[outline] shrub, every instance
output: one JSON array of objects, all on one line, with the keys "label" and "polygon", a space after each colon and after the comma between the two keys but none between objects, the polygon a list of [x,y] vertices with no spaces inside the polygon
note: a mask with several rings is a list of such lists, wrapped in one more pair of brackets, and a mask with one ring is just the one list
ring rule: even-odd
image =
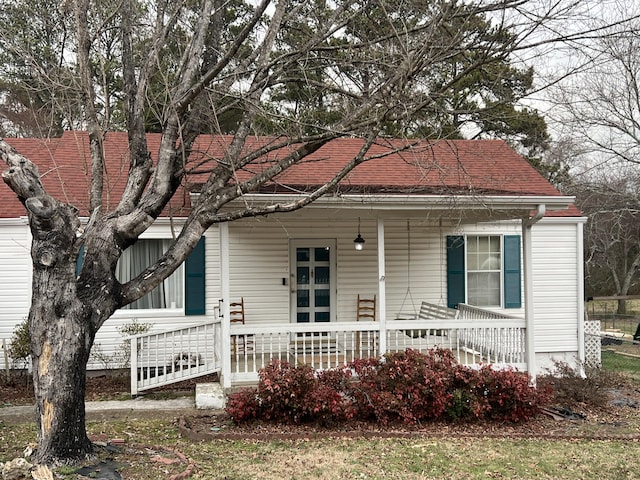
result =
[{"label": "shrub", "polygon": [[246,389],[230,395],[226,410],[235,422],[239,423],[259,418],[266,420],[297,423],[310,422],[325,424],[332,424],[355,416],[353,404],[348,394],[351,374],[351,370],[345,367],[318,372],[308,365],[294,366],[287,361],[273,360],[259,372],[259,383],[257,389]]},{"label": "shrub", "polygon": [[253,388],[244,388],[230,395],[229,396],[225,410],[236,423],[243,423],[258,419],[260,410],[258,405],[257,390]]},{"label": "shrub", "polygon": [[9,345],[7,349],[7,353],[11,359],[14,366],[17,364],[22,364],[22,369],[28,364],[31,353],[29,328],[28,319],[24,318],[14,329]]},{"label": "shrub", "polygon": [[445,411],[451,398],[450,383],[456,361],[451,351],[438,348],[434,348],[425,355],[413,349],[385,355],[384,360],[365,362],[354,362],[352,366],[359,377],[360,383],[354,388],[353,396],[357,403],[360,414],[365,417],[373,417],[383,424],[398,420],[408,423],[415,423],[425,419],[439,418]]},{"label": "shrub", "polygon": [[552,370],[546,375],[539,378],[538,385],[552,386],[554,393],[554,402],[569,406],[579,403],[583,403],[598,407],[606,405],[608,398],[607,390],[621,383],[621,377],[617,374],[601,368],[591,367],[584,367],[584,376],[580,370],[575,369],[565,362],[561,361],[556,361]]},{"label": "shrub", "polygon": [[[344,367],[317,372],[305,365],[295,367],[289,363],[276,360],[260,371],[258,388],[244,390],[231,395],[226,409],[236,423],[257,419],[298,423],[311,422],[329,424],[357,417],[385,424],[399,421],[409,424],[445,417],[454,420],[489,418],[499,421],[523,421],[538,413],[540,408],[550,400],[551,389],[548,385],[537,389],[533,387],[527,374],[511,370],[496,370],[487,365],[475,370],[459,365],[451,351],[436,348],[424,354],[412,349],[387,355],[382,359],[357,360]],[[357,375],[358,379],[352,379],[352,372]]]},{"label": "shrub", "polygon": [[537,388],[531,384],[531,377],[526,373],[509,369],[495,370],[490,366],[483,366],[478,372],[480,380],[476,386],[477,395],[483,395],[486,402],[486,417],[494,420],[516,422],[527,420],[539,413],[541,407],[549,403],[552,395],[552,388],[548,385],[543,385]]}]

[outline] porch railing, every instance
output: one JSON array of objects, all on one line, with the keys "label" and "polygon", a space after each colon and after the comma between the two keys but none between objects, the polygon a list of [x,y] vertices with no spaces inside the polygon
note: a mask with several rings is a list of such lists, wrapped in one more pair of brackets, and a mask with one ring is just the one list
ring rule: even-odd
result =
[{"label": "porch railing", "polygon": [[[231,350],[230,375],[230,384],[255,381],[259,370],[268,364],[271,359],[276,358],[298,364],[308,364],[320,369],[336,367],[359,358],[377,357],[387,352],[403,351],[408,348],[425,351],[436,346],[451,350],[462,365],[490,364],[513,367],[523,371],[527,369],[525,342],[525,320],[498,314],[482,316],[483,310],[472,308],[461,311],[458,319],[443,318],[400,320],[387,321],[384,325],[379,322],[345,322],[290,324],[257,326],[248,324],[231,326],[231,337],[235,339],[236,348]],[[381,351],[381,338],[385,338],[386,352]]]},{"label": "porch railing", "polygon": [[131,394],[136,395],[141,391],[221,371],[222,362],[220,354],[224,351],[221,339],[221,321],[217,317],[215,321],[185,327],[169,331],[142,334],[131,337],[131,352],[130,363],[131,385]]},{"label": "porch railing", "polygon": [[520,370],[527,370],[525,340],[525,319],[514,318],[461,304],[456,318],[435,313],[429,317],[421,314],[417,318],[379,322],[341,322],[258,325],[254,324],[230,324],[230,337],[222,340],[220,320],[160,333],[142,334],[131,338],[131,388],[132,396],[144,390],[215,372],[223,375],[223,385],[227,387],[257,380],[259,371],[275,358],[298,364],[307,364],[319,369],[336,367],[360,358],[378,357],[384,353],[402,351],[408,348],[424,351],[437,346],[451,350],[462,365],[489,364],[511,366]]}]

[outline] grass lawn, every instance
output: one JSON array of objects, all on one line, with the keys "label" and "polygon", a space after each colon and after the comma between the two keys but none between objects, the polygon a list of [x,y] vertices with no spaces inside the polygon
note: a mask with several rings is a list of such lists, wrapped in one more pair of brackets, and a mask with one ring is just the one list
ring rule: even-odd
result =
[{"label": "grass lawn", "polygon": [[[164,420],[142,420],[133,422],[115,421],[89,423],[89,433],[126,439],[125,453],[117,455],[116,460],[127,465],[122,472],[125,479],[154,480],[184,471],[186,464],[171,464],[154,461],[153,457],[173,458],[171,452],[153,447],[159,445],[180,451],[195,463],[196,469],[190,478],[201,479],[465,479],[507,478],[512,479],[566,479],[639,478],[637,459],[640,455],[640,442],[618,441],[463,438],[363,439],[333,439],[282,441],[214,441],[195,443],[180,438],[172,422]],[[0,425],[0,461],[5,461],[21,455],[25,445],[35,438],[34,425],[17,425]],[[58,478],[77,479],[75,473]]]},{"label": "grass lawn", "polygon": [[[602,368],[608,371],[621,373],[632,379],[635,383],[640,385],[640,345],[633,344],[618,346],[611,349],[603,349],[601,353]],[[635,356],[624,355],[619,352],[627,353]]]}]

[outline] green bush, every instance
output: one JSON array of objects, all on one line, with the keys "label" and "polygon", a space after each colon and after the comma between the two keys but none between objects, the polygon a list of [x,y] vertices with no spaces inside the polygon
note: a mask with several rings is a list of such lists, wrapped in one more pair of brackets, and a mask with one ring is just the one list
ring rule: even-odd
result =
[{"label": "green bush", "polygon": [[31,353],[29,328],[28,319],[24,318],[14,329],[7,351],[14,367],[25,368],[29,361]]}]

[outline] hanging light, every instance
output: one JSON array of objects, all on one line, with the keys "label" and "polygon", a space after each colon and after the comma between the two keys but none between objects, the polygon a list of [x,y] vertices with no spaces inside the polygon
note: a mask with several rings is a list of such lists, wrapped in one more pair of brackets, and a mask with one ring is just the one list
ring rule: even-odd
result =
[{"label": "hanging light", "polygon": [[358,232],[357,236],[354,240],[354,246],[356,251],[360,251],[363,250],[365,241],[362,237],[360,233],[360,217],[358,217]]}]

